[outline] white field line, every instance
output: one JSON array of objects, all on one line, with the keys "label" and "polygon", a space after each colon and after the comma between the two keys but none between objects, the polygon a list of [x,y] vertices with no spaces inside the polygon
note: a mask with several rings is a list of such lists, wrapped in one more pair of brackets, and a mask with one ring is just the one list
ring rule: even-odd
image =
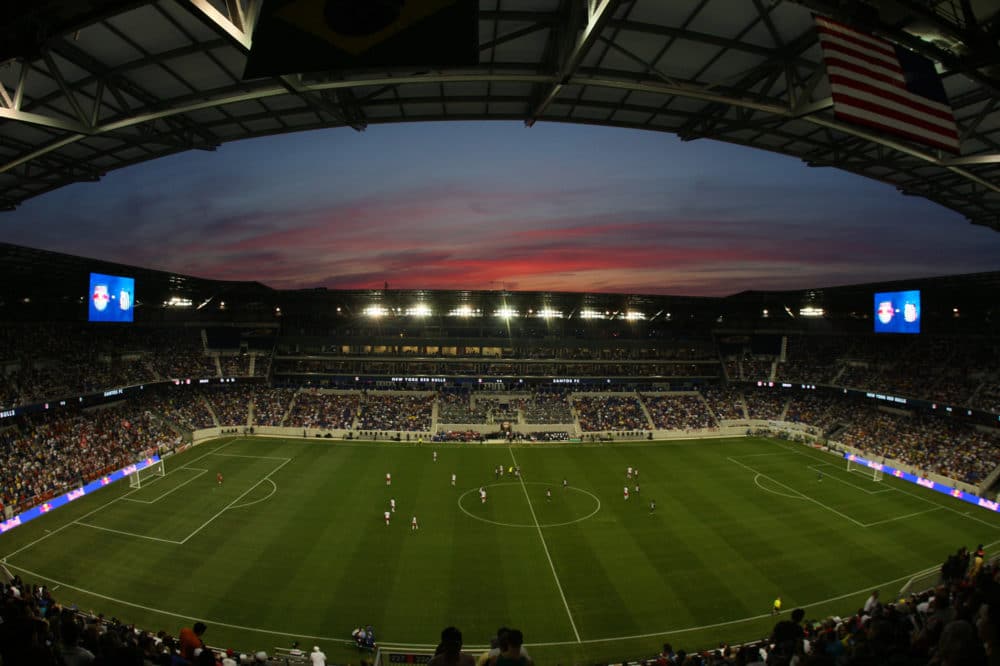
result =
[{"label": "white field line", "polygon": [[743,467],[748,470],[765,478],[779,486],[799,495],[804,499],[844,518],[861,527],[865,526],[864,524],[850,516],[839,511],[799,491],[784,484],[733,458],[729,457],[730,461]]},{"label": "white field line", "polygon": [[[831,479],[835,481],[849,486],[867,494],[872,495],[887,493],[892,491],[892,488],[886,487],[873,491],[865,488],[861,486],[842,479],[835,475],[829,475],[819,468],[825,465],[830,465],[830,463],[824,463],[822,465],[810,466],[807,468],[824,474],[824,479]],[[834,466],[839,471],[843,471],[838,468]]]},{"label": "white field line", "polygon": [[213,451],[212,455],[223,457],[235,457],[242,458],[259,459],[282,460],[290,460],[285,457],[258,456],[239,454],[234,454],[214,453]]},{"label": "white field line", "polygon": [[[10,558],[61,531],[77,523],[77,521],[84,519],[112,504],[133,494],[135,489],[108,501],[73,521],[68,522],[60,527],[29,543],[3,556],[2,560],[5,561]],[[239,438],[231,438],[229,441],[213,450],[202,455],[177,468],[182,469],[195,462],[204,458],[218,450],[227,447]]]},{"label": "white field line", "polygon": [[263,482],[268,481],[270,476],[292,461],[292,458],[285,458],[283,463],[271,471],[249,488],[197,528],[179,543],[184,544],[197,534],[203,529],[229,509]]},{"label": "white field line", "polygon": [[55,579],[16,565],[9,565],[14,569],[39,579],[101,599],[138,609],[171,617],[187,620],[201,621],[210,626],[215,625],[235,629],[280,636],[306,638],[334,642],[339,644],[354,645],[355,641],[348,639],[307,635],[294,632],[277,631],[233,624],[191,615],[187,615],[142,605],[92,591]]},{"label": "white field line", "polygon": [[[134,499],[130,497],[123,497],[122,499],[130,502],[146,504],[153,504],[158,502],[165,497],[191,482],[200,477],[202,474],[207,473],[208,470],[199,468],[183,467],[172,470],[175,472],[184,469],[199,472],[194,476],[171,489],[152,500],[146,500]],[[156,477],[160,479],[164,477]]]},{"label": "white field line", "polygon": [[758,473],[754,478],[754,482],[758,487],[767,492],[780,496],[788,498],[800,500],[803,499],[800,495],[792,495],[780,492],[766,487],[762,485],[759,480],[763,475]]},{"label": "white field line", "polygon": [[110,528],[83,522],[76,520],[74,524],[103,531],[138,538],[178,545],[182,544],[183,542],[174,540],[159,538],[121,530]]},{"label": "white field line", "polygon": [[[924,497],[894,486],[889,486],[892,490],[915,498],[927,504],[930,504],[963,517],[980,523],[995,530],[1000,530],[1000,526],[988,522],[957,510],[949,506],[928,500]],[[781,447],[813,460],[823,460],[803,452],[795,450],[779,444]]]},{"label": "white field line", "polygon": [[[581,642],[580,636],[574,621],[571,611],[569,607],[552,559],[550,554],[540,525],[536,515],[522,475],[520,478],[520,483],[524,493],[546,556],[547,558],[561,598],[574,634],[576,638],[577,643]],[[513,449],[508,447],[515,468],[518,468],[518,464],[514,455]]]},{"label": "white field line", "polygon": [[936,507],[896,517],[874,522],[864,524],[866,527],[870,527],[913,517],[936,511],[944,507]]},{"label": "white field line", "polygon": [[272,486],[271,492],[267,495],[263,497],[248,503],[244,504],[235,505],[229,508],[235,509],[239,509],[248,507],[269,499],[272,496],[277,492],[278,488],[277,484],[270,478],[264,479],[269,482]]},{"label": "white field line", "polygon": [[[11,568],[39,579],[101,599],[125,606],[180,619],[205,622],[209,626],[217,626],[277,636],[303,638],[325,641],[346,645],[354,645],[354,640],[333,637],[302,634],[292,631],[281,631],[233,624],[218,620],[191,615],[187,615],[143,605],[99,593],[58,580],[20,566],[10,564]],[[705,625],[672,629],[636,635],[599,638],[573,641],[542,642],[526,644],[526,646],[550,647],[569,646],[580,643],[589,644],[652,638],[653,637],[684,633],[733,625],[773,617],[769,612],[763,614]],[[796,604],[803,607],[822,605],[865,594],[876,588],[886,588],[892,585],[930,571],[926,569],[916,573],[911,573],[888,581],[867,585],[861,589],[826,599]],[[410,647],[425,649],[434,649],[436,644],[391,643],[379,641],[381,646],[392,648]],[[471,651],[485,650],[488,646],[478,646],[468,645],[464,646]],[[1000,543],[997,541],[984,546],[988,549]]]}]

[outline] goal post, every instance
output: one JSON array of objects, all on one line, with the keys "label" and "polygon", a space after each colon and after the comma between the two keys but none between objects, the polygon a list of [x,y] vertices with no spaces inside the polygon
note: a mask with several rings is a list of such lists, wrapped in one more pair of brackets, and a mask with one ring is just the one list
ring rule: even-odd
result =
[{"label": "goal post", "polygon": [[141,488],[149,484],[157,478],[165,476],[165,469],[163,460],[161,459],[149,465],[135,471],[129,475],[129,487],[135,489]]},{"label": "goal post", "polygon": [[875,483],[883,480],[883,472],[880,464],[874,463],[870,466],[848,457],[846,470],[849,472],[857,472],[867,477],[870,477]]}]

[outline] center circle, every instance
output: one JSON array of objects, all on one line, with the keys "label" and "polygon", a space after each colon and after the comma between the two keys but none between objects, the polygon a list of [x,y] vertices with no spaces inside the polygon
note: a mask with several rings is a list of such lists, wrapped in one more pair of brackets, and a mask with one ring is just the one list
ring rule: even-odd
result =
[{"label": "center circle", "polygon": [[[545,522],[515,523],[498,521],[475,514],[466,508],[463,503],[467,497],[478,498],[479,487],[471,488],[460,495],[457,501],[460,510],[471,518],[487,523],[505,527],[527,528],[542,527],[556,527],[568,525],[580,522],[590,518],[601,510],[601,500],[591,492],[572,486],[566,486],[565,490],[560,484],[534,481],[524,481],[516,482],[495,483],[481,486],[486,489],[494,488],[515,487],[524,492],[522,486],[546,486],[552,489],[552,497],[555,498],[566,492],[583,495],[589,497],[593,505],[593,509],[585,515],[571,520],[558,522]],[[540,507],[539,503],[532,497],[531,504],[536,507]]]}]

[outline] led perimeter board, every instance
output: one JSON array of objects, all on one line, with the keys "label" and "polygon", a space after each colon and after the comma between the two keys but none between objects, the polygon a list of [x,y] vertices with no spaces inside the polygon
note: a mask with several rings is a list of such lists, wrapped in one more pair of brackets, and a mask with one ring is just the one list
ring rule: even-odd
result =
[{"label": "led perimeter board", "polygon": [[874,293],[874,333],[892,333],[915,334],[920,333],[921,311],[921,294],[919,290]]},{"label": "led perimeter board", "polygon": [[135,297],[134,288],[134,278],[91,273],[90,280],[88,315],[88,322],[132,322]]}]

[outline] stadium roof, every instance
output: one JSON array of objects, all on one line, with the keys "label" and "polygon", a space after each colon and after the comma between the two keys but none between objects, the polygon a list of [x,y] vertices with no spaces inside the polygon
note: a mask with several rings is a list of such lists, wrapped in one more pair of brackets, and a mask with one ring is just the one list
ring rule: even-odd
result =
[{"label": "stadium roof", "polygon": [[[676,134],[683,140],[711,138],[795,156],[812,166],[831,166],[889,183],[905,194],[925,197],[964,215],[970,221],[1000,230],[1000,9],[993,0],[479,0],[477,62],[428,66],[371,64],[387,56],[374,25],[367,35],[349,25],[337,67],[244,78],[250,51],[262,32],[253,30],[262,14],[259,0],[37,0],[33,3],[10,3],[0,11],[0,175],[0,207],[9,209],[32,197],[73,182],[97,180],[111,170],[185,150],[214,149],[226,141],[331,126],[360,131],[376,123],[464,119],[574,122],[654,130]],[[961,154],[951,155],[836,119],[813,18],[814,12],[852,24],[934,60],[957,118]],[[316,40],[307,13],[339,8],[353,3],[285,0],[300,16],[301,40],[285,33],[285,43],[271,44],[272,56],[294,54],[297,44]],[[447,6],[458,0],[409,0],[412,6]],[[405,4],[395,0],[367,4],[390,11]]]}]

